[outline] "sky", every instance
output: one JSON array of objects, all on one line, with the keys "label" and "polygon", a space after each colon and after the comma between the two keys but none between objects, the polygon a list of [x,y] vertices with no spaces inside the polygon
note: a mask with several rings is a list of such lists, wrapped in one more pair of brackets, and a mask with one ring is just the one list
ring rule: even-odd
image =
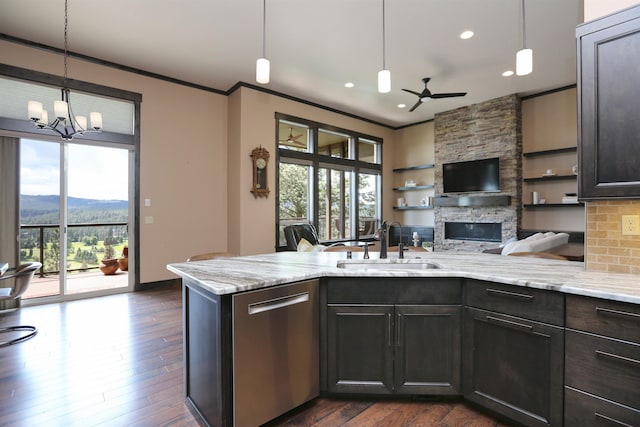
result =
[{"label": "sky", "polygon": [[[89,146],[72,143],[68,143],[68,196],[73,197],[106,200],[128,200],[128,151],[123,149]],[[60,143],[25,139],[21,139],[21,194],[28,195],[60,195]]]}]

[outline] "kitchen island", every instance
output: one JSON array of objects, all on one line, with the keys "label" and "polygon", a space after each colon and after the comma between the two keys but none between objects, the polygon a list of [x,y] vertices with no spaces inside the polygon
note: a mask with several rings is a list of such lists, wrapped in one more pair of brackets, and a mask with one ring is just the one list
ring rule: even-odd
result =
[{"label": "kitchen island", "polygon": [[[299,283],[315,282],[319,295],[319,320],[311,323],[310,335],[318,333],[319,369],[306,372],[309,377],[320,376],[320,393],[334,395],[342,393],[413,394],[442,394],[457,395],[524,425],[570,425],[574,422],[590,425],[584,414],[593,413],[633,425],[640,417],[640,369],[630,361],[640,361],[640,287],[637,276],[584,271],[583,263],[460,252],[420,253],[420,260],[383,260],[386,264],[430,262],[432,269],[393,265],[388,269],[363,269],[349,264],[362,263],[360,252],[347,261],[345,253],[310,253],[284,252],[278,253],[168,265],[168,269],[183,278],[185,301],[185,374],[187,403],[210,425],[253,425],[239,422],[242,412],[253,410],[237,403],[234,363],[241,356],[235,353],[233,296]],[[588,360],[581,357],[595,331],[605,347]],[[595,372],[603,368],[611,384],[593,384],[583,370]],[[437,347],[412,345],[422,340],[442,344]],[[604,329],[592,330],[598,322],[597,316],[604,316]],[[295,406],[318,395],[310,390]],[[361,347],[342,348],[357,339],[363,340]],[[606,365],[612,361],[626,361],[620,369]],[[381,355],[369,350],[390,344]],[[367,348],[366,352],[354,357],[354,349]],[[565,371],[565,358],[575,365]],[[318,362],[311,354],[308,359],[311,366]],[[367,263],[376,264],[375,252]],[[623,337],[616,336],[619,330],[627,331]],[[611,349],[608,345],[622,345],[621,349]],[[254,353],[256,362],[264,356]],[[393,364],[402,357],[403,365]]]},{"label": "kitchen island", "polygon": [[[640,278],[636,275],[585,271],[583,262],[567,262],[534,258],[497,256],[490,254],[447,251],[420,253],[420,257],[437,263],[441,268],[421,270],[366,270],[366,276],[399,277],[455,277],[491,281],[512,285],[558,291],[564,293],[595,297],[640,304]],[[337,268],[338,261],[346,259],[345,253],[335,252],[282,252],[268,254],[168,265],[168,269],[183,278],[192,280],[205,290],[217,296],[252,290],[298,281],[326,277],[362,277],[363,271]],[[353,253],[353,260],[361,259],[363,253]],[[371,253],[371,259],[376,260],[378,253]],[[388,254],[392,259],[395,254]]]}]

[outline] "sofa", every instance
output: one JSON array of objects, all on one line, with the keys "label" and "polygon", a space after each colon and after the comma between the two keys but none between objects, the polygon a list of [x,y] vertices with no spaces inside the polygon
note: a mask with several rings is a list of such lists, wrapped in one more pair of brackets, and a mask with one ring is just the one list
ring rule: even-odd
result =
[{"label": "sofa", "polygon": [[506,243],[502,248],[501,255],[507,255],[518,252],[545,252],[556,247],[567,244],[569,240],[569,234],[562,232],[557,233],[553,232],[549,232],[543,233],[539,232],[522,239]]}]

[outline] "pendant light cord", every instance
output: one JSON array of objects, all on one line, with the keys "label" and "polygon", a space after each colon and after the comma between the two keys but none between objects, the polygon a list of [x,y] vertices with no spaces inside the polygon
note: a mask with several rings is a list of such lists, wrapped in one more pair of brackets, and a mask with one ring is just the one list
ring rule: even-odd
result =
[{"label": "pendant light cord", "polygon": [[523,37],[523,49],[526,49],[526,29],[525,10],[525,0],[522,0],[522,8],[521,6],[522,12],[522,19]]},{"label": "pendant light cord", "polygon": [[263,53],[262,58],[266,58],[265,54],[266,50],[266,0],[263,0],[263,50],[262,48]]},{"label": "pendant light cord", "polygon": [[65,0],[64,17],[64,77],[63,86],[67,86],[68,74],[68,0]]},{"label": "pendant light cord", "polygon": [[383,65],[383,69],[386,69],[386,53],[385,44],[386,36],[385,15],[385,0],[382,0],[382,47]]}]

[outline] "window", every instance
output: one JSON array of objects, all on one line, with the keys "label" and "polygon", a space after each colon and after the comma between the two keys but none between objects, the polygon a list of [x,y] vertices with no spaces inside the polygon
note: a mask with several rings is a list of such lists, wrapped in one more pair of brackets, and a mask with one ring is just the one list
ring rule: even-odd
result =
[{"label": "window", "polygon": [[276,114],[278,144],[277,163],[278,167],[277,188],[278,199],[277,208],[277,249],[282,250],[286,245],[283,229],[288,225],[296,223],[311,223],[315,225],[320,241],[327,242],[355,240],[372,237],[379,219],[381,210],[381,140],[355,132],[284,115]]}]

